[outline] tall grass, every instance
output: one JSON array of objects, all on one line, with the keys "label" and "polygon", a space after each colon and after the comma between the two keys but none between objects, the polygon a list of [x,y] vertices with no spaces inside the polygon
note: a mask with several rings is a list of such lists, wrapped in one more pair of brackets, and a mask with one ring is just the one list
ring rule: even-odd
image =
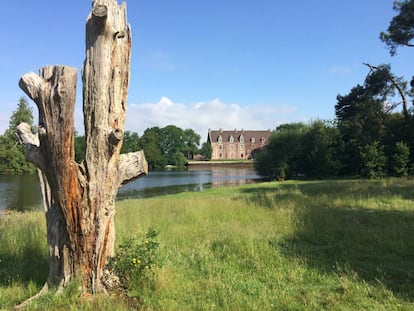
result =
[{"label": "tall grass", "polygon": [[[32,310],[79,310],[126,310],[140,307],[146,310],[414,310],[414,180],[387,179],[375,181],[360,180],[266,183],[230,188],[213,189],[200,193],[188,193],[141,200],[118,201],[116,221],[118,243],[151,227],[159,230],[159,254],[164,265],[157,270],[155,285],[129,289],[130,300],[120,297],[100,297],[92,302],[78,297],[76,290],[69,290],[66,296],[57,297],[50,295],[30,306]],[[21,215],[13,215],[0,219],[0,260],[7,257],[7,266],[0,262],[0,306],[9,307],[38,291],[47,274],[44,225],[40,212]],[[40,259],[30,262],[27,253],[35,252]],[[8,269],[12,261],[20,262],[17,267]],[[37,228],[31,233],[24,228]],[[3,251],[3,243],[8,246]]]},{"label": "tall grass", "polygon": [[48,269],[48,264],[46,244],[45,222],[43,216],[39,213],[35,213],[19,214],[21,213],[0,217],[0,306],[7,306],[11,303],[17,303],[26,296],[34,295],[41,287],[46,280]]}]

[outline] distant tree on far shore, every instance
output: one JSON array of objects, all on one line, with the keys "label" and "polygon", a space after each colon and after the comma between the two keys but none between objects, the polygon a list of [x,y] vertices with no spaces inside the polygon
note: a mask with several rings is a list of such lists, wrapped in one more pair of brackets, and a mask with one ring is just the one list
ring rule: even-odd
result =
[{"label": "distant tree on far shore", "polygon": [[199,152],[206,160],[210,160],[212,156],[212,147],[210,143],[206,142],[204,142],[201,147],[200,151]]},{"label": "distant tree on far shore", "polygon": [[26,161],[25,157],[24,146],[19,143],[16,133],[16,128],[20,123],[25,122],[31,126],[33,130],[33,112],[25,97],[21,97],[19,100],[17,109],[12,114],[9,123],[9,127],[4,134],[0,136],[0,174],[29,174],[35,172],[35,167],[30,163]]}]

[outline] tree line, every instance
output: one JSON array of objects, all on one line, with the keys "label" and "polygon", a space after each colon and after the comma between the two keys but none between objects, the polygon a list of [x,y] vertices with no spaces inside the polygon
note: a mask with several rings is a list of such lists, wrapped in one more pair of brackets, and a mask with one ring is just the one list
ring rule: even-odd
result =
[{"label": "tree line", "polygon": [[[364,82],[353,87],[347,95],[338,95],[335,110],[336,119],[332,121],[317,120],[307,125],[300,123],[285,124],[278,127],[271,136],[268,146],[256,158],[255,168],[260,175],[273,179],[283,179],[296,176],[303,176],[315,178],[322,178],[332,176],[360,176],[368,178],[375,178],[387,176],[401,176],[414,175],[414,119],[413,106],[409,107],[409,102],[413,102],[414,86],[414,77],[408,82],[402,77],[397,77],[392,73],[390,65],[378,65],[365,64],[369,70]],[[414,1],[394,1],[394,10],[399,13],[392,19],[386,32],[380,33],[380,38],[388,47],[392,56],[396,55],[397,48],[401,46],[413,47],[414,29]],[[394,112],[398,106],[402,106],[401,112]]]},{"label": "tree line", "polygon": [[[200,135],[196,133],[191,129],[182,129],[174,125],[169,125],[164,127],[153,127],[146,129],[141,137],[136,132],[126,131],[124,135],[123,144],[121,153],[126,153],[140,150],[144,150],[146,158],[151,169],[163,168],[167,165],[182,167],[186,164],[188,160],[199,154],[207,160],[211,158],[211,146],[207,143],[203,143],[200,148]],[[30,174],[35,172],[35,167],[30,163],[25,160],[24,146],[18,140],[16,133],[16,128],[21,122],[25,122],[32,126],[33,132],[35,132],[36,128],[33,123],[33,112],[25,97],[20,97],[17,108],[12,114],[9,123],[9,127],[2,136],[0,134],[0,173],[5,174]],[[75,159],[79,164],[84,158],[86,144],[84,135],[75,134]]]},{"label": "tree line", "polygon": [[[182,129],[174,125],[168,125],[164,127],[153,127],[146,129],[141,137],[136,132],[126,131],[124,135],[123,143],[121,153],[133,152],[139,150],[143,150],[150,169],[157,169],[166,167],[168,165],[179,167],[185,166],[188,161],[194,158],[195,155],[200,155],[205,159],[210,159],[212,151],[210,144],[204,143],[200,146],[200,142],[201,136],[191,129]],[[81,162],[83,158],[85,143],[85,137],[76,135],[75,140],[75,156],[77,162]]]}]

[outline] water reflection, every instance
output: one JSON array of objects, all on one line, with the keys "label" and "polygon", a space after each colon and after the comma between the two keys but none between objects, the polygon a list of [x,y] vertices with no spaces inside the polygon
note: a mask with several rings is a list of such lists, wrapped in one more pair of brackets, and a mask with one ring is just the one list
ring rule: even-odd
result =
[{"label": "water reflection", "polygon": [[202,191],[214,187],[222,187],[228,185],[239,185],[258,181],[260,178],[252,168],[231,168],[213,167],[209,169],[184,171],[155,171],[151,172],[146,176],[128,184],[119,190],[117,199],[134,198],[143,198],[161,195],[178,193],[183,192],[193,192]]},{"label": "water reflection", "polygon": [[117,199],[122,200],[122,199],[141,198],[145,198],[158,196],[162,195],[173,194],[184,192],[196,192],[203,191],[207,189],[212,188],[212,184],[188,184],[186,185],[174,185],[161,187],[143,188],[144,189],[121,190],[118,192]]},{"label": "water reflection", "polygon": [[[210,169],[182,171],[151,171],[148,175],[130,183],[122,187],[118,193],[117,199],[138,198],[145,198],[175,193],[204,191],[213,187],[222,187],[228,185],[239,185],[258,181],[260,177],[250,168],[224,168],[214,167]],[[41,208],[41,200],[39,183],[36,175],[24,176],[0,176],[0,211],[6,209],[21,211],[26,210]]]},{"label": "water reflection", "polygon": [[31,210],[41,208],[41,201],[40,188],[37,175],[16,175],[10,176],[0,175],[0,210],[4,209],[8,209],[12,210],[19,211]]}]

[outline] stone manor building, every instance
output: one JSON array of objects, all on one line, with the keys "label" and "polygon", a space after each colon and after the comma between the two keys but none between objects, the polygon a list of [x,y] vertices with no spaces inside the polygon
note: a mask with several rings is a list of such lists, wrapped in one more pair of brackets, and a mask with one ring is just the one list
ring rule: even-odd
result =
[{"label": "stone manor building", "polygon": [[232,131],[224,130],[210,130],[209,128],[207,142],[211,144],[212,150],[212,155],[211,160],[226,160],[230,159],[237,160],[251,159],[255,153],[265,146],[268,142],[271,132],[270,130],[230,130]]}]

